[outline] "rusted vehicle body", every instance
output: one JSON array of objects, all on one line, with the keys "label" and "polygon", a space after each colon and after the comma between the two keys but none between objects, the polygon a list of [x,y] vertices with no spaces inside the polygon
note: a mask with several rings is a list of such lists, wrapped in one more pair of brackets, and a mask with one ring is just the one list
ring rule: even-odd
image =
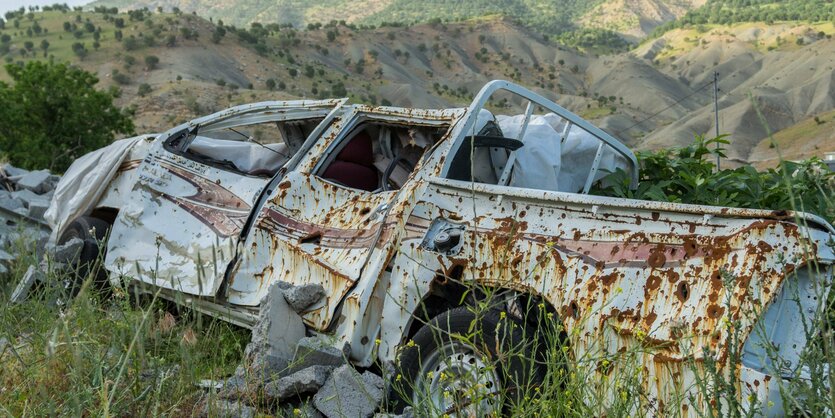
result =
[{"label": "rusted vehicle body", "polygon": [[[766,415],[781,415],[780,380],[803,375],[803,371],[774,365],[763,346],[772,347],[795,367],[807,338],[800,324],[814,316],[833,274],[833,227],[814,215],[619,199],[589,195],[590,187],[614,167],[628,171],[636,186],[639,172],[634,154],[613,137],[543,97],[511,83],[495,80],[484,87],[469,108],[428,110],[346,105],[344,100],[271,102],[236,107],[181,125],[140,144],[126,159],[105,193],[86,213],[112,224],[105,265],[115,286],[127,278],[141,285],[163,289],[162,295],[247,327],[255,319],[260,301],[273,281],[322,284],[328,296],[302,316],[310,329],[351,344],[350,360],[359,366],[394,363],[398,348],[415,335],[425,319],[466,303],[459,289],[468,283],[503,290],[508,306],[521,296],[546,304],[566,330],[568,351],[595,376],[628,366],[597,367],[609,355],[633,349],[640,353],[635,369],[645,395],[640,407],[657,415],[692,415],[714,401],[699,398],[696,381],[706,355],[739,378],[740,399],[758,398]],[[522,115],[497,121],[485,108],[503,96],[526,110]],[[267,123],[282,140],[266,145],[241,129]],[[556,133],[536,148],[529,136],[534,128]],[[232,129],[245,140],[232,145],[212,134]],[[540,162],[549,160],[555,171],[545,173],[529,161],[535,148]],[[739,338],[732,338],[728,320],[738,323]],[[740,364],[727,364],[733,350],[741,353]]]}]

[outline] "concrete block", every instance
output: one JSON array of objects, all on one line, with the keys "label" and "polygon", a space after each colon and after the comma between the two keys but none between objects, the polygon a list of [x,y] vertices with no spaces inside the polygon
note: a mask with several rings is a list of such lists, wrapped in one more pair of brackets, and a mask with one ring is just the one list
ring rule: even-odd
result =
[{"label": "concrete block", "polygon": [[[291,367],[291,371],[297,371],[311,366],[318,365],[337,367],[346,364],[348,356],[350,353],[350,346],[346,343],[341,343],[334,338],[323,336],[315,336],[302,338],[297,344]],[[342,345],[342,349],[337,348],[338,345]]]},{"label": "concrete block", "polygon": [[328,418],[361,417],[371,417],[377,409],[383,398],[384,381],[381,377],[367,371],[360,375],[351,365],[343,365],[333,371],[330,377],[314,397],[314,406]]},{"label": "concrete block", "polygon": [[32,201],[29,205],[27,214],[30,218],[39,219],[43,219],[46,212],[50,205],[49,201]]},{"label": "concrete block", "polygon": [[40,194],[44,193],[52,189],[52,184],[50,180],[51,175],[48,170],[38,170],[29,172],[19,177],[16,182],[18,189],[31,191]]},{"label": "concrete block", "polygon": [[272,285],[268,293],[262,301],[258,321],[252,329],[252,338],[245,350],[244,356],[246,374],[261,379],[271,380],[275,376],[284,373],[293,357],[296,345],[305,335],[305,326],[298,314],[288,305],[283,296],[283,292],[278,285]]},{"label": "concrete block", "polygon": [[317,391],[326,381],[334,367],[317,365],[312,366],[276,380],[265,385],[264,390],[266,396],[273,401],[281,401],[292,397]]},{"label": "concrete block", "polygon": [[289,305],[298,313],[302,312],[306,309],[322,299],[325,295],[325,291],[321,284],[305,284],[298,286],[294,286],[288,289],[284,290],[284,296]]},{"label": "concrete block", "polygon": [[18,303],[24,301],[28,295],[29,291],[36,280],[42,279],[42,274],[35,265],[30,265],[26,272],[18,283],[10,298],[10,303]]},{"label": "concrete block", "polygon": [[79,238],[74,238],[61,245],[55,247],[53,251],[52,258],[53,261],[61,263],[65,263],[75,261],[79,256],[84,246],[84,241]]},{"label": "concrete block", "polygon": [[223,418],[253,418],[256,416],[257,410],[252,407],[239,402],[219,399],[209,399],[201,416]]}]

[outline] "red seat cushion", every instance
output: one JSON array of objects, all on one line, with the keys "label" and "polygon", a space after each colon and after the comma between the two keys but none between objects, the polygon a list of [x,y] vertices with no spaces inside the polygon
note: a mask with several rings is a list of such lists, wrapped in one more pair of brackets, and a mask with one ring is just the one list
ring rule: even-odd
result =
[{"label": "red seat cushion", "polygon": [[368,167],[373,167],[373,152],[372,141],[369,135],[364,131],[359,131],[340,152],[337,156],[335,160],[355,163]]},{"label": "red seat cushion", "polygon": [[345,185],[349,187],[369,191],[374,191],[378,186],[378,181],[377,170],[373,167],[368,167],[364,165],[346,161],[334,161],[325,171],[323,174],[324,179],[332,180]]}]

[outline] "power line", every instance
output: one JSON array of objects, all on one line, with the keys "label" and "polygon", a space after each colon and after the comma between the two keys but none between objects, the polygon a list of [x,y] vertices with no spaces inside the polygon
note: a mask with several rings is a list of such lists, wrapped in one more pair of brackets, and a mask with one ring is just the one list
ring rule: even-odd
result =
[{"label": "power line", "polygon": [[669,109],[683,101],[691,97],[700,92],[706,88],[714,85],[714,81],[710,81],[712,82],[707,83],[695,90],[691,93],[677,100],[673,103],[643,119],[624,129],[617,131],[615,135],[619,135],[657,116],[661,113]]}]

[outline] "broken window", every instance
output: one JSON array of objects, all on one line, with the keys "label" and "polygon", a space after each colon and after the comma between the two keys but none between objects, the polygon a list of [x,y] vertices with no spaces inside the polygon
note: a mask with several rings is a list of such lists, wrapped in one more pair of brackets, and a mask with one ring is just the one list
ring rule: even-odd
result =
[{"label": "broken window", "polygon": [[[513,115],[496,115],[482,107],[470,115],[471,123],[451,150],[452,157],[448,162],[444,175],[448,179],[512,187],[574,193],[588,193],[591,187],[608,174],[619,169],[630,172],[636,163],[628,158],[630,152],[613,138],[562,108],[537,103],[524,97],[525,113]],[[509,94],[517,98],[506,102],[517,103],[520,95]],[[485,103],[490,96],[475,98]]]},{"label": "broken window", "polygon": [[197,162],[244,175],[271,178],[285,164],[302,145],[307,137],[322,121],[323,117],[231,126],[226,125],[203,129],[199,127],[189,130],[184,130],[181,134],[172,136],[165,144],[167,150]]},{"label": "broken window", "polygon": [[357,124],[333,149],[331,153],[316,172],[317,176],[329,182],[345,187],[373,192],[396,190],[403,186],[420,161],[426,151],[443,136],[449,127],[412,125],[368,120]]}]

